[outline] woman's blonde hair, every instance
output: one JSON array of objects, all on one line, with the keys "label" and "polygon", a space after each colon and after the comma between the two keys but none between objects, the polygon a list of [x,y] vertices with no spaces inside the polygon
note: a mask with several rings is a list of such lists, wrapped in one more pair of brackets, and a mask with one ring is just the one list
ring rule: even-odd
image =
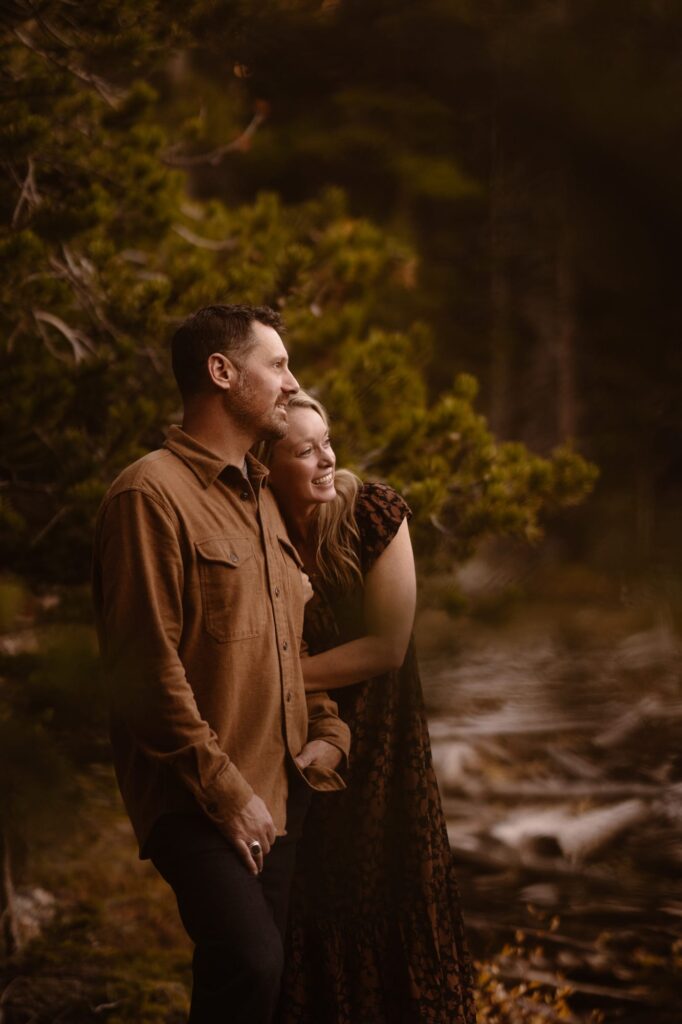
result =
[{"label": "woman's blonde hair", "polygon": [[[334,483],[337,494],[335,499],[315,506],[314,519],[316,534],[316,567],[324,583],[343,590],[351,589],[356,583],[363,581],[359,557],[360,534],[355,521],[355,506],[361,482],[359,478],[349,470],[339,469],[335,474]],[[289,399],[288,408],[309,408],[318,413],[328,429],[329,417],[323,405],[311,395],[301,390]],[[257,458],[267,466],[271,465],[277,441],[263,442],[256,451]]]}]

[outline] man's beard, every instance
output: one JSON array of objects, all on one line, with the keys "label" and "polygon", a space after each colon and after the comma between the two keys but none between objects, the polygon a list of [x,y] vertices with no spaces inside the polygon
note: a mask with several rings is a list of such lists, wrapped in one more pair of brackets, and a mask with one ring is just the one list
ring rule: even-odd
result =
[{"label": "man's beard", "polygon": [[281,402],[272,406],[270,410],[264,410],[258,400],[251,376],[246,369],[239,369],[239,376],[235,387],[225,394],[226,407],[233,419],[248,432],[252,433],[255,441],[275,441],[286,437],[288,426],[286,419],[277,415],[277,406],[284,407],[287,402]]}]

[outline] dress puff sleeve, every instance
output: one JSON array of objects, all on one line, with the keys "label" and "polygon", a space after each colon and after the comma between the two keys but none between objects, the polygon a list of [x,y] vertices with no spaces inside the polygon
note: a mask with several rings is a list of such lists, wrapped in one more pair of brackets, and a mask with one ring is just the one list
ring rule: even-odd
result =
[{"label": "dress puff sleeve", "polygon": [[369,571],[396,534],[405,518],[411,518],[412,512],[404,499],[390,486],[380,483],[367,482],[362,484],[357,497],[355,514],[361,542],[361,564],[363,576]]}]

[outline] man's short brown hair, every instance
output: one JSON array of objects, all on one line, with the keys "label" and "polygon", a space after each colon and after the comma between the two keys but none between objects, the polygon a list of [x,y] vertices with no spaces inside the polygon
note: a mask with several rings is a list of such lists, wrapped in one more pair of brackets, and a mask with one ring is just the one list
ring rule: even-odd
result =
[{"label": "man's short brown hair", "polygon": [[206,390],[210,384],[206,361],[212,353],[220,352],[237,362],[245,356],[253,345],[252,324],[258,322],[273,328],[282,335],[284,328],[279,313],[266,306],[230,305],[217,304],[201,308],[187,318],[176,330],[171,341],[172,367],[180,391],[183,397]]}]

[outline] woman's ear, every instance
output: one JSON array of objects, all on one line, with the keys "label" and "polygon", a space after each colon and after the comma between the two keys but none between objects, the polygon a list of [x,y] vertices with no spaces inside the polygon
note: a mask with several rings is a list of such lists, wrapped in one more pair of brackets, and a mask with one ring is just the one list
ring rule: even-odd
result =
[{"label": "woman's ear", "polygon": [[236,367],[232,361],[223,353],[216,352],[211,354],[208,358],[207,363],[208,374],[213,384],[214,384],[222,390],[228,391],[234,383],[238,372]]}]

